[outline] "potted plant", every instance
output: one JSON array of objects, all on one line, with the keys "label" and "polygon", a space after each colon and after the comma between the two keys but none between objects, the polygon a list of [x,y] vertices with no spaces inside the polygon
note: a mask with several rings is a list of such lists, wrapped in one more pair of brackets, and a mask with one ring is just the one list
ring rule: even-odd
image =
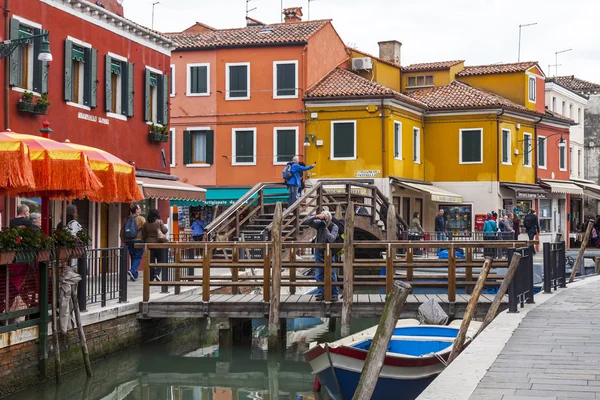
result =
[{"label": "potted plant", "polygon": [[41,115],[46,115],[47,110],[50,105],[51,105],[51,101],[48,100],[47,95],[48,94],[43,94],[37,99],[35,107],[35,113]]},{"label": "potted plant", "polygon": [[41,237],[40,233],[36,233],[29,229],[18,229],[17,232],[20,238],[18,247],[15,256],[15,263],[28,263],[34,261],[36,258],[36,251],[40,248],[41,244]]},{"label": "potted plant", "polygon": [[21,96],[20,100],[17,104],[18,111],[34,113],[37,105],[32,103],[33,98],[33,94],[32,92],[24,91]]},{"label": "potted plant", "polygon": [[169,130],[167,126],[158,126],[153,123],[152,123],[149,134],[149,139],[150,141],[159,142],[168,142],[169,140]]},{"label": "potted plant", "polygon": [[86,229],[82,229],[76,234],[75,238],[77,245],[72,251],[71,258],[80,258],[85,255],[86,247],[91,244],[91,237]]},{"label": "potted plant", "polygon": [[17,228],[12,228],[0,231],[0,265],[5,265],[13,263],[17,249],[19,248],[21,239]]},{"label": "potted plant", "polygon": [[40,240],[39,251],[38,249],[36,261],[39,262],[46,262],[50,260],[53,246],[54,246],[54,239],[46,235],[42,232],[39,233]]},{"label": "potted plant", "polygon": [[53,237],[55,244],[56,251],[56,255],[57,259],[62,260],[68,260],[71,256],[72,250],[77,247],[78,243],[75,236],[72,235],[71,232],[65,229],[57,229],[54,233]]}]

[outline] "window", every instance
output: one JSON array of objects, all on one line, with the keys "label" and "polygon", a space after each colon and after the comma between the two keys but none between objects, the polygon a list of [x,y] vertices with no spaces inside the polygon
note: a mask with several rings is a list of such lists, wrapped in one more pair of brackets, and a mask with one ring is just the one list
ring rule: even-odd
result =
[{"label": "window", "polygon": [[546,137],[540,136],[538,138],[538,167],[546,170],[547,149],[546,142]]},{"label": "window", "polygon": [[[42,38],[34,38],[27,41],[25,45],[17,47],[10,56],[10,73],[9,82],[11,86],[15,86],[30,91],[41,93],[48,93],[48,63],[37,60],[41,50]],[[13,17],[10,21],[10,39],[26,38],[43,33],[41,25],[18,17]]]},{"label": "window", "polygon": [[82,42],[69,36],[65,43],[65,101],[73,104],[77,104],[92,108],[97,107],[97,73],[98,51],[92,48],[90,44]]},{"label": "window", "polygon": [[226,64],[226,100],[246,100],[250,99],[250,63],[235,63],[233,64]]},{"label": "window", "polygon": [[407,80],[407,87],[419,87],[432,86],[434,85],[433,76],[434,75],[422,75],[420,76],[408,77]]},{"label": "window", "polygon": [[532,138],[532,134],[528,133],[524,133],[523,136],[523,165],[526,166],[531,167],[532,165],[532,157],[533,147]]},{"label": "window", "polygon": [[284,164],[291,161],[294,156],[298,153],[297,145],[298,141],[298,127],[289,127],[287,128],[274,128],[274,164]]},{"label": "window", "polygon": [[562,101],[561,115],[566,116],[566,102],[564,101]]},{"label": "window", "polygon": [[536,78],[531,76],[529,78],[529,83],[528,87],[529,91],[529,101],[531,102],[535,102],[536,100]]},{"label": "window", "polygon": [[538,219],[539,217],[540,230],[543,232],[551,232],[551,222],[552,220],[551,215],[552,208],[551,206],[552,200],[544,199],[540,199],[539,202],[540,209]]},{"label": "window", "polygon": [[460,129],[459,158],[459,164],[477,164],[483,162],[483,131],[482,127],[477,129]]},{"label": "window", "polygon": [[298,98],[298,80],[297,69],[298,61],[277,61],[273,63],[274,67],[273,75],[274,73],[273,98]]},{"label": "window", "polygon": [[577,159],[577,176],[580,177],[581,177],[582,162],[582,151],[580,150],[578,150]]},{"label": "window", "polygon": [[169,137],[170,143],[170,154],[169,152],[170,167],[176,167],[176,132],[175,128],[171,128]]},{"label": "window", "polygon": [[512,164],[511,161],[511,131],[507,129],[502,129],[502,163],[505,164]]},{"label": "window", "polygon": [[169,91],[170,89],[168,76],[156,69],[146,66],[145,73],[145,91],[144,95],[145,99],[145,108],[144,119],[149,123],[154,123],[164,125],[168,125],[169,97]]},{"label": "window", "polygon": [[559,147],[559,169],[562,171],[566,171],[566,147]]},{"label": "window", "polygon": [[556,112],[556,97],[552,97],[551,110]]},{"label": "window", "polygon": [[206,96],[210,95],[210,64],[202,63],[204,64],[187,64],[187,96]]},{"label": "window", "polygon": [[356,159],[356,121],[332,121],[331,128],[331,160],[352,160]]},{"label": "window", "polygon": [[170,74],[171,78],[170,85],[170,96],[173,97],[175,96],[175,66],[176,65],[172,64],[170,66]]},{"label": "window", "polygon": [[413,127],[413,161],[416,163],[420,163],[420,129],[416,127]]},{"label": "window", "polygon": [[573,105],[571,102],[569,105],[569,118],[573,119],[574,118],[573,111]]},{"label": "window", "polygon": [[402,160],[402,123],[395,120],[394,125],[394,158],[399,159],[397,160]]},{"label": "window", "polygon": [[133,116],[134,106],[134,87],[133,83],[134,77],[134,68],[133,63],[128,63],[126,58],[110,53],[105,56],[105,109],[112,117],[122,116],[129,117]]},{"label": "window", "polygon": [[200,127],[196,128],[188,128],[184,132],[183,138],[184,138],[183,148],[184,158],[184,163],[187,167],[200,166],[208,166],[214,163],[214,131],[207,128]]},{"label": "window", "polygon": [[569,172],[572,177],[573,173],[573,147],[570,147],[569,150],[569,161],[570,159],[569,166]]},{"label": "window", "polygon": [[233,160],[232,165],[256,165],[256,128],[246,128],[244,129],[233,129],[233,138],[232,143],[233,147],[232,151],[233,155]]},{"label": "window", "polygon": [[581,108],[578,108],[577,113],[577,123],[580,124],[582,123],[582,121]]}]

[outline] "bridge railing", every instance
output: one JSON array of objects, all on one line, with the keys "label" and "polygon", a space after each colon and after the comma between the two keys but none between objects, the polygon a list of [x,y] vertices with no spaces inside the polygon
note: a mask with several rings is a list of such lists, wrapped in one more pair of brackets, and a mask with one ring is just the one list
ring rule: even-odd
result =
[{"label": "bridge railing", "polygon": [[515,275],[511,281],[508,291],[509,297],[509,312],[517,312],[519,304],[522,309],[525,303],[532,304],[534,303],[534,285],[533,262],[533,258],[534,250],[533,245],[530,245],[517,248],[508,248],[508,255],[510,260],[513,254],[517,253],[521,255],[520,260]]},{"label": "bridge railing", "polygon": [[544,276],[543,283],[544,293],[551,293],[553,287],[556,292],[558,286],[562,288],[566,287],[566,242],[556,242],[554,243],[543,243],[543,265]]}]

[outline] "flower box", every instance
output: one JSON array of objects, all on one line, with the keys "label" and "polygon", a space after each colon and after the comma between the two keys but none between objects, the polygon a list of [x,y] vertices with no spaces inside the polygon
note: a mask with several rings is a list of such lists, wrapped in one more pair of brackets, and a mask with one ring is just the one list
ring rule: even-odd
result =
[{"label": "flower box", "polygon": [[14,260],[15,256],[15,252],[13,251],[3,251],[5,252],[0,252],[0,265],[5,265],[12,264]]},{"label": "flower box", "polygon": [[20,250],[15,253],[14,263],[15,262],[16,263],[23,264],[33,262],[36,258],[36,251],[34,250]]},{"label": "flower box", "polygon": [[81,246],[79,247],[78,247],[71,249],[71,253],[70,258],[76,259],[81,258],[85,255],[86,248]]},{"label": "flower box", "polygon": [[69,259],[71,254],[72,249],[64,247],[60,247],[56,249],[56,255],[58,260],[60,260],[64,261]]},{"label": "flower box", "polygon": [[153,142],[168,142],[169,140],[169,136],[155,131],[150,131],[149,134],[149,140]]},{"label": "flower box", "polygon": [[38,262],[46,262],[50,260],[51,256],[51,250],[49,249],[46,249],[42,250],[38,250],[36,258],[37,263]]},{"label": "flower box", "polygon": [[36,104],[32,103],[24,102],[22,101],[17,103],[17,107],[19,111],[23,112],[36,113]]},{"label": "flower box", "polygon": [[46,104],[36,104],[35,106],[34,113],[40,115],[46,115],[48,109],[48,105]]}]

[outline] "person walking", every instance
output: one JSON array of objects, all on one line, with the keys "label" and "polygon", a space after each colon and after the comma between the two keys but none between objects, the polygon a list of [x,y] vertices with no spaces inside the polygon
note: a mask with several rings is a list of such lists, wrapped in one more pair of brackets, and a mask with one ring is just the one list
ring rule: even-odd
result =
[{"label": "person walking", "polygon": [[[487,214],[487,219],[484,224],[484,240],[494,240],[497,238],[497,234],[498,228],[496,222],[493,218],[492,212]],[[489,257],[493,257],[496,252],[496,249],[488,248],[484,248],[484,256]]]},{"label": "person walking", "polygon": [[517,215],[514,215],[512,221],[514,234],[514,238],[515,240],[519,240],[521,222]]},{"label": "person walking", "polygon": [[412,233],[423,233],[424,231],[421,225],[419,216],[420,216],[419,212],[413,212],[413,217],[410,223],[409,230]]},{"label": "person walking", "polygon": [[191,226],[192,232],[192,237],[194,241],[202,241],[204,234],[205,225],[201,218],[198,215]]},{"label": "person walking", "polygon": [[[167,234],[168,229],[160,218],[159,211],[156,209],[151,209],[148,214],[148,218],[142,228],[142,240],[146,243],[160,243],[159,236],[159,230],[163,234]],[[168,258],[168,249],[164,248],[165,249],[150,249],[150,263],[166,263]],[[151,268],[150,273],[150,281],[160,281],[159,268]]]},{"label": "person walking", "polygon": [[435,218],[434,225],[434,230],[436,233],[436,240],[446,240],[447,236],[446,235],[446,222],[444,216],[444,211],[441,207],[438,214]]},{"label": "person walking", "polygon": [[[338,226],[332,222],[332,214],[328,211],[323,211],[322,213],[312,217],[308,217],[303,223],[303,224],[311,227],[317,231],[315,242],[320,244],[333,243],[335,242],[339,232]],[[314,256],[315,264],[320,264],[324,263],[324,249],[314,248]],[[324,268],[318,267],[314,269],[316,282],[324,282]],[[316,301],[322,301],[324,297],[324,286],[318,286],[316,294]],[[332,286],[332,301],[337,301],[339,296],[339,290],[337,286]],[[338,281],[337,275],[332,267],[332,284]]]},{"label": "person walking", "polygon": [[143,242],[142,235],[142,228],[146,220],[141,214],[141,209],[139,205],[135,204],[130,204],[130,215],[126,220],[121,231],[121,241],[127,246],[131,261],[131,264],[128,273],[130,280],[135,281],[138,279],[138,271],[142,258],[144,250],[143,248],[135,248],[135,245]]},{"label": "person walking", "polygon": [[529,240],[534,240],[536,235],[540,232],[539,221],[534,209],[531,209],[528,214],[525,218],[523,222],[525,228],[528,235]]},{"label": "person walking", "polygon": [[9,227],[12,228],[31,229],[33,225],[30,219],[30,208],[26,205],[22,204],[17,207],[17,216],[9,221]]},{"label": "person walking", "polygon": [[299,160],[298,156],[294,156],[291,162],[286,165],[283,172],[284,176],[288,189],[289,194],[288,197],[288,208],[292,206],[293,203],[299,199],[300,195],[300,189],[302,185],[302,174],[306,171],[310,170],[314,168],[316,164],[316,162],[309,166],[303,166],[299,164]]}]

